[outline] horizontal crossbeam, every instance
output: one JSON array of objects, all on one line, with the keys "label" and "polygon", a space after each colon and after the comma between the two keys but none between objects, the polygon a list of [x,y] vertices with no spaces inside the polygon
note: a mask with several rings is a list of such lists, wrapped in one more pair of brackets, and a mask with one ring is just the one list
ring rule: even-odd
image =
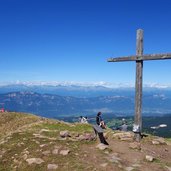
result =
[{"label": "horizontal crossbeam", "polygon": [[133,56],[118,57],[114,58],[110,58],[106,61],[111,62],[118,62],[131,61],[135,61],[150,60],[158,60],[171,59],[171,53],[167,53],[165,54],[153,54],[138,56],[137,55]]}]

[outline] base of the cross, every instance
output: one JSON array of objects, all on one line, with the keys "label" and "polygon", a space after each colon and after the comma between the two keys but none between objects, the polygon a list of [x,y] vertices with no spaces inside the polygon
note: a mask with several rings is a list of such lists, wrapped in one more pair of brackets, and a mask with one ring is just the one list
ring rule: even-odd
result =
[{"label": "base of the cross", "polygon": [[134,140],[136,140],[134,141],[140,142],[140,141],[142,138],[141,129],[139,125],[137,124],[133,124]]},{"label": "base of the cross", "polygon": [[134,140],[138,142],[140,142],[142,138],[142,137],[141,133],[134,133]]}]

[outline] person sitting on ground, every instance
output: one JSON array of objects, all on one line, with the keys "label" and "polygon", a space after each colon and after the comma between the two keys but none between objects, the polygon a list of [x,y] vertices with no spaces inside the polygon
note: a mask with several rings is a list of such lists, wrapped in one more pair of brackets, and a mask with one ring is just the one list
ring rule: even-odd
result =
[{"label": "person sitting on ground", "polygon": [[79,118],[79,122],[82,123],[88,123],[87,118],[87,117],[80,116]]},{"label": "person sitting on ground", "polygon": [[84,117],[80,116],[78,120],[81,124],[82,122],[82,118]]},{"label": "person sitting on ground", "polygon": [[82,123],[88,123],[88,122],[87,119],[88,121],[87,117],[82,117]]},{"label": "person sitting on ground", "polygon": [[101,127],[101,128],[106,129],[106,127],[105,123],[102,118],[101,115],[103,114],[100,112],[98,112],[96,118],[96,124]]},{"label": "person sitting on ground", "polygon": [[128,125],[127,126],[127,122],[123,117],[122,122],[122,124],[120,128],[121,131],[127,131]]}]

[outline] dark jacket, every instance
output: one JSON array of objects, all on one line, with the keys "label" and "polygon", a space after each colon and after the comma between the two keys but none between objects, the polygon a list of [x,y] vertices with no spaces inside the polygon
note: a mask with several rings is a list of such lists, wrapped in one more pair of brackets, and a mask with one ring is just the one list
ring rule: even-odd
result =
[{"label": "dark jacket", "polygon": [[99,125],[100,125],[100,122],[104,120],[102,118],[99,114],[99,117],[97,114],[96,119],[96,124]]}]

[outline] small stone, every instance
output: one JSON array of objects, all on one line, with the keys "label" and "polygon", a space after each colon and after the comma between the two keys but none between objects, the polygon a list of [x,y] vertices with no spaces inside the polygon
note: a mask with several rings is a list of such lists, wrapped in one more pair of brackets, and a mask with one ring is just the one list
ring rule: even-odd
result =
[{"label": "small stone", "polygon": [[118,163],[122,160],[117,156],[116,156],[113,154],[112,153],[110,158],[109,161],[114,163]]},{"label": "small stone", "polygon": [[104,163],[99,165],[102,167],[106,167],[108,164],[108,163]]},{"label": "small stone", "polygon": [[23,153],[28,154],[29,154],[29,150],[28,152],[27,150]]},{"label": "small stone", "polygon": [[136,167],[141,167],[141,165],[139,164],[134,164],[131,166]]},{"label": "small stone", "polygon": [[16,164],[18,164],[20,162],[16,159],[15,159],[12,161]]},{"label": "small stone", "polygon": [[49,132],[51,130],[46,129],[42,129],[41,128],[40,133],[45,132]]},{"label": "small stone", "polygon": [[45,138],[45,137],[39,134],[35,134],[35,133],[32,135],[36,137],[34,138]]},{"label": "small stone", "polygon": [[24,160],[26,160],[28,156],[29,155],[25,154],[22,156]]},{"label": "small stone", "polygon": [[171,171],[171,167],[165,166],[168,170],[169,171]]},{"label": "small stone", "polygon": [[145,157],[147,161],[151,162],[155,159],[154,158],[153,156],[146,155],[146,157]]},{"label": "small stone", "polygon": [[29,165],[34,164],[40,164],[44,162],[45,161],[40,158],[30,158],[25,161],[27,161]]},{"label": "small stone", "polygon": [[50,170],[56,170],[58,167],[58,165],[56,164],[48,164],[47,169]]},{"label": "small stone", "polygon": [[141,144],[137,142],[134,142],[129,144],[129,148],[134,149],[141,150]]},{"label": "small stone", "polygon": [[163,149],[167,152],[168,152],[168,149],[167,148]]},{"label": "small stone", "polygon": [[152,144],[157,145],[166,145],[165,139],[160,137],[161,138],[154,139],[152,142]]},{"label": "small stone", "polygon": [[61,155],[65,155],[64,156],[69,154],[70,150],[61,150],[60,153]]},{"label": "small stone", "polygon": [[154,145],[158,145],[161,144],[157,141],[153,140],[152,143]]},{"label": "small stone", "polygon": [[108,148],[110,148],[106,145],[101,143],[97,145],[96,148],[101,149],[99,150],[104,150]]},{"label": "small stone", "polygon": [[50,150],[48,150],[41,153],[46,156],[50,154],[51,153]]},{"label": "small stone", "polygon": [[70,137],[69,132],[70,131],[65,130],[67,131],[60,131],[60,135],[62,138],[69,137]]},{"label": "small stone", "polygon": [[10,135],[9,137],[5,138],[8,140],[12,138]]},{"label": "small stone", "polygon": [[125,169],[126,171],[130,171],[134,170],[134,167],[126,167]]},{"label": "small stone", "polygon": [[6,140],[4,140],[0,142],[0,146],[2,144],[4,144],[8,141]]},{"label": "small stone", "polygon": [[41,144],[40,146],[41,148],[47,146],[47,144]]},{"label": "small stone", "polygon": [[120,164],[118,164],[118,167],[122,169],[123,169],[123,166]]},{"label": "small stone", "polygon": [[35,141],[36,144],[40,144],[40,142],[39,141]]},{"label": "small stone", "polygon": [[52,154],[56,155],[57,153],[58,155],[59,150],[58,149],[54,149],[52,152]]},{"label": "small stone", "polygon": [[85,139],[84,135],[78,135],[80,136],[76,138],[80,141],[86,140]]},{"label": "small stone", "polygon": [[108,154],[109,154],[109,151],[106,151],[103,153]]},{"label": "small stone", "polygon": [[21,144],[19,143],[16,145],[19,147],[21,147]]}]

